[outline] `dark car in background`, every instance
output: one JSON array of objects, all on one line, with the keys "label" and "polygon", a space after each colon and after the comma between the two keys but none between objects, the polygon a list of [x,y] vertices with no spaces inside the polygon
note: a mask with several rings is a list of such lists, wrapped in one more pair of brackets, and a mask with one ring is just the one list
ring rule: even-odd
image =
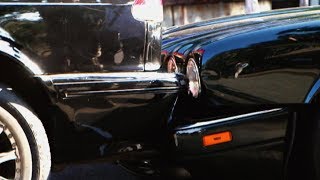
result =
[{"label": "dark car in background", "polygon": [[47,179],[51,169],[55,170],[72,163],[93,163],[99,161],[116,162],[129,171],[140,175],[164,178],[217,178],[264,179],[291,178],[300,173],[307,177],[318,177],[318,129],[317,122],[318,112],[319,64],[317,59],[319,50],[319,7],[276,11],[218,19],[170,29],[161,34],[162,4],[160,0],[107,0],[97,2],[13,1],[0,2],[0,179]]},{"label": "dark car in background", "polygon": [[176,153],[180,158],[183,165],[195,176],[204,178],[209,177],[221,179],[294,179],[298,177],[305,179],[319,179],[319,114],[320,36],[319,7],[286,9],[246,15],[220,18],[169,29],[163,33],[162,58],[163,68],[168,72],[185,74],[188,80],[189,98],[181,98],[176,107],[174,126],[173,130]]}]

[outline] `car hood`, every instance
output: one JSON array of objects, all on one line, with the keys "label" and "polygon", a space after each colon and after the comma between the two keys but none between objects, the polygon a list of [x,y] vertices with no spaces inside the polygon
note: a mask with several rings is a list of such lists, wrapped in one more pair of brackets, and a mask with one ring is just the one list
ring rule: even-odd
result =
[{"label": "car hood", "polygon": [[183,56],[187,56],[191,52],[198,51],[208,44],[211,44],[215,42],[220,41],[229,37],[246,34],[251,32],[268,29],[269,30],[276,27],[281,27],[308,21],[318,20],[320,16],[320,5],[315,7],[294,8],[264,12],[246,15],[230,16],[231,17],[218,18],[210,20],[186,25],[178,27],[171,28],[163,32],[163,39],[162,50],[166,53],[176,53]]}]

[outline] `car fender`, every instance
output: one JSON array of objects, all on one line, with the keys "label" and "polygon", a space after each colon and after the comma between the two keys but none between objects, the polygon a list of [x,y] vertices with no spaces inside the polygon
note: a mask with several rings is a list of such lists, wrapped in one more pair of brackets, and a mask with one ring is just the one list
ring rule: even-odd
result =
[{"label": "car fender", "polygon": [[13,41],[9,41],[9,38],[5,37],[2,36],[2,32],[1,34],[0,45],[0,54],[4,56],[8,57],[9,60],[14,62],[14,63],[18,64],[24,68],[27,72],[34,76],[34,75],[38,75],[43,74],[43,72],[40,67],[36,64],[26,55],[21,51],[17,44],[12,42]]}]

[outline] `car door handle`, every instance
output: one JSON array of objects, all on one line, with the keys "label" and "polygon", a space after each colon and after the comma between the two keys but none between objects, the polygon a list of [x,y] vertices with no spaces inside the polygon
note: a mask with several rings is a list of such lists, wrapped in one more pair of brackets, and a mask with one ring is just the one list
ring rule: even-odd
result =
[{"label": "car door handle", "polygon": [[249,64],[245,62],[246,63],[240,63],[242,62],[238,63],[237,63],[235,67],[235,71],[234,78],[238,78],[238,77],[243,70],[245,68],[249,66]]}]

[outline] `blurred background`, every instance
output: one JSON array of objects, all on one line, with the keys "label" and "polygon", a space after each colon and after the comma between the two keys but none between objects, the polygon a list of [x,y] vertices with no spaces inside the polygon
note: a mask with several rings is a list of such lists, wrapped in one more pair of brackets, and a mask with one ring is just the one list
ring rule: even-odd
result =
[{"label": "blurred background", "polygon": [[248,13],[266,11],[275,9],[288,8],[293,7],[319,5],[319,0],[163,0],[164,4],[164,21],[163,26],[168,27],[176,25],[182,25],[209,19],[213,18],[226,16],[243,14]]}]

